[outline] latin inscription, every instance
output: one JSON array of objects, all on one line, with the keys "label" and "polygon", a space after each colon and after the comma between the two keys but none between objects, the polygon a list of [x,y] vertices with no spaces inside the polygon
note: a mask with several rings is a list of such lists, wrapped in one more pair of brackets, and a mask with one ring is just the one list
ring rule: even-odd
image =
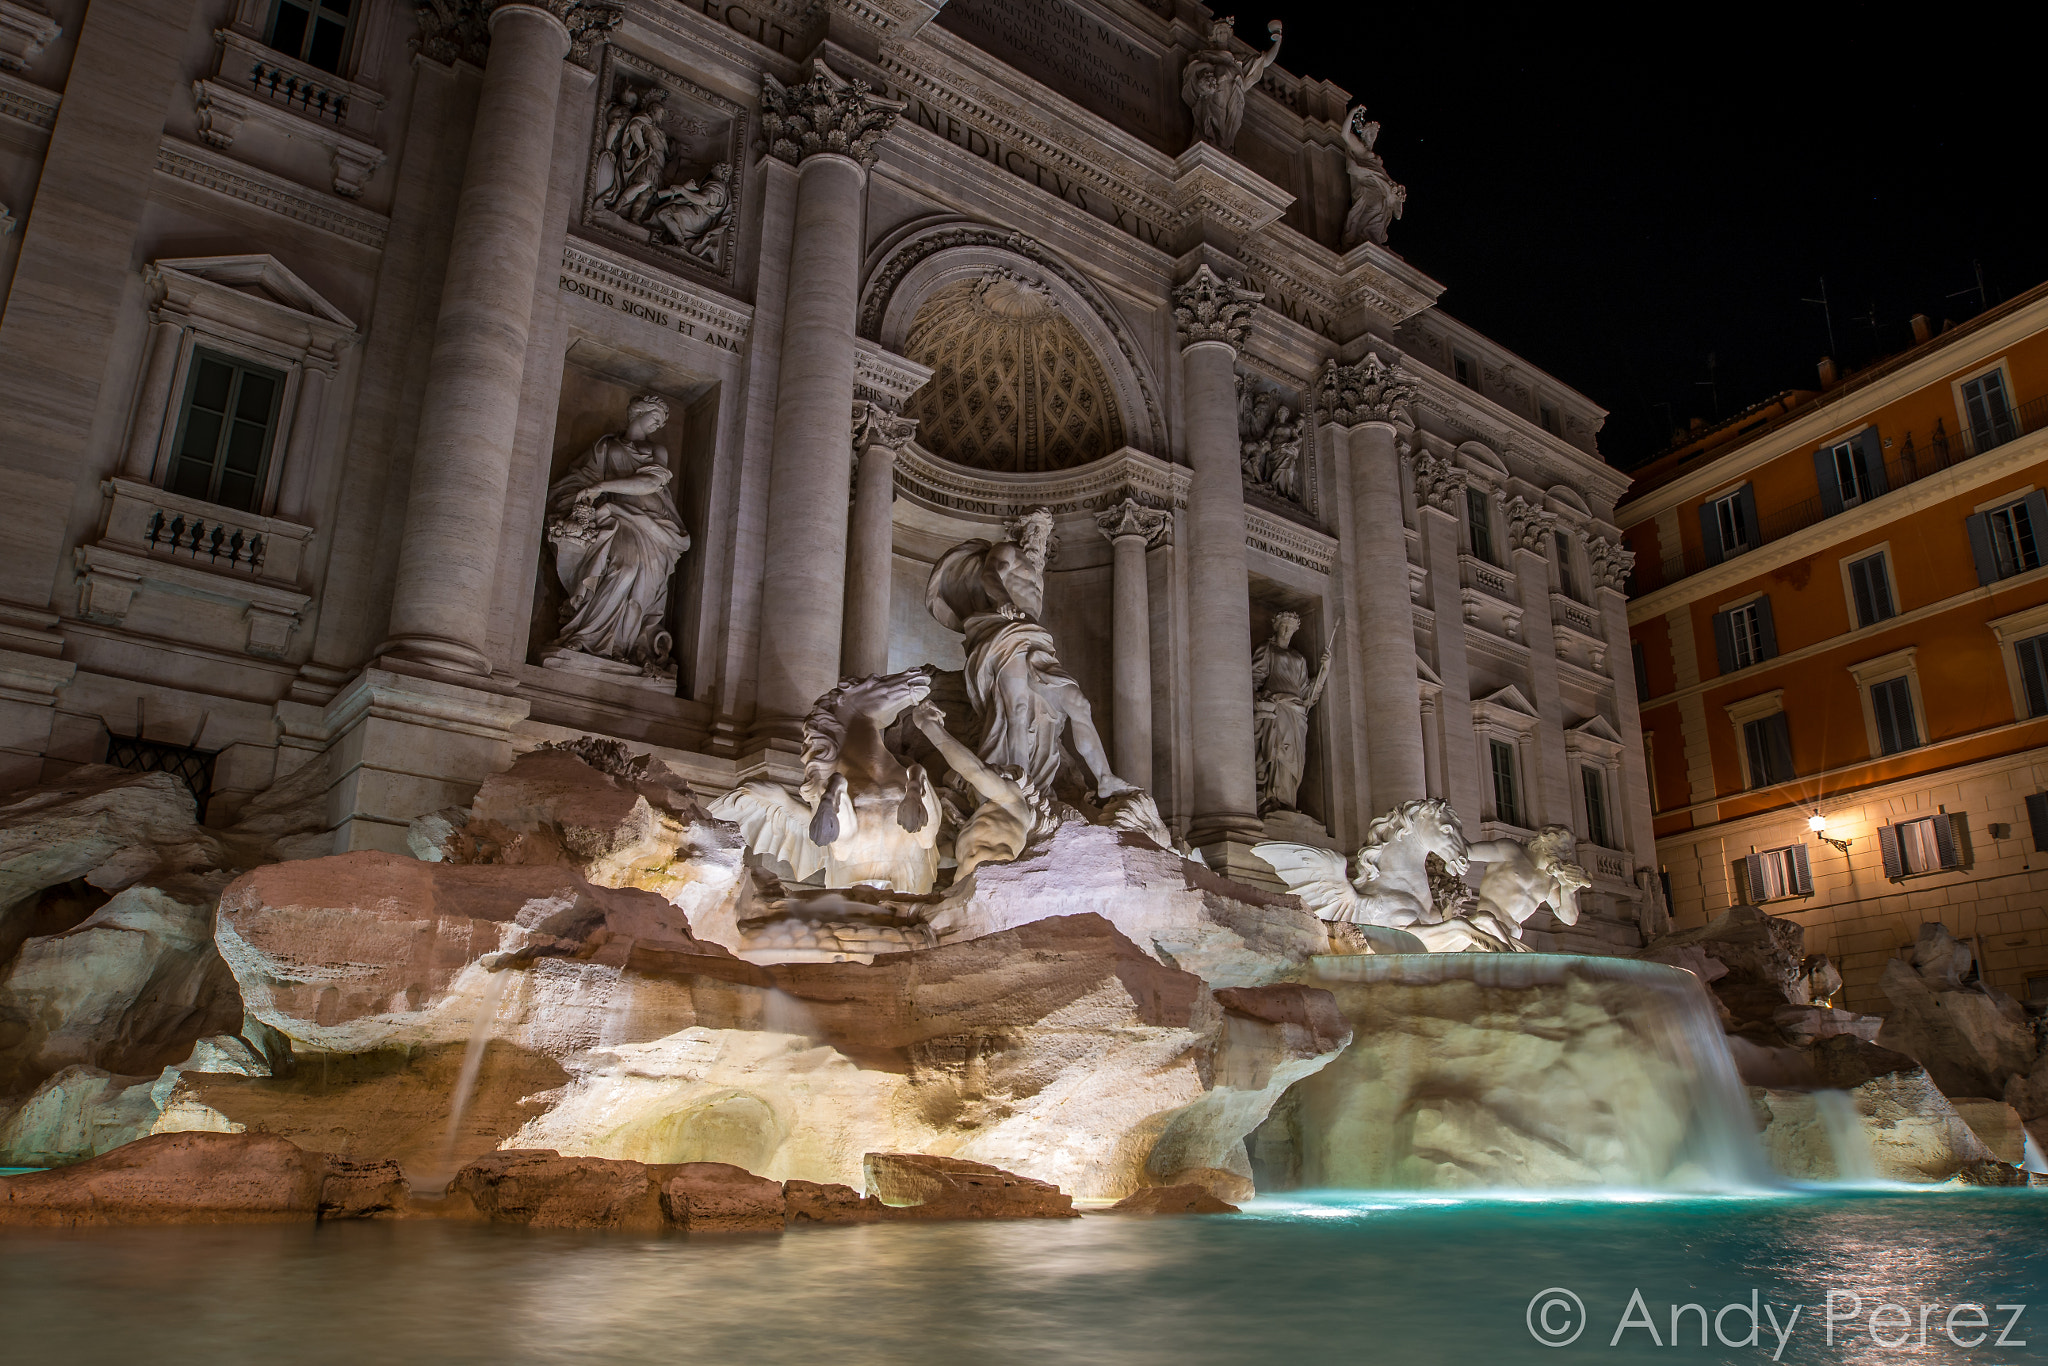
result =
[{"label": "latin inscription", "polygon": [[744,36],[783,55],[792,55],[800,36],[796,32],[786,28],[777,20],[757,13],[742,4],[728,3],[723,0],[700,0],[701,10],[706,16],[724,24]]},{"label": "latin inscription", "polygon": [[740,350],[738,340],[717,331],[705,328],[686,318],[675,318],[668,312],[629,298],[621,298],[607,290],[565,274],[559,277],[559,288],[607,308],[613,309],[660,328],[703,341],[721,349],[736,353]]},{"label": "latin inscription", "polygon": [[1166,131],[1160,126],[1159,57],[1140,43],[1063,0],[954,0],[939,15],[936,22],[1110,120],[1155,136]]}]

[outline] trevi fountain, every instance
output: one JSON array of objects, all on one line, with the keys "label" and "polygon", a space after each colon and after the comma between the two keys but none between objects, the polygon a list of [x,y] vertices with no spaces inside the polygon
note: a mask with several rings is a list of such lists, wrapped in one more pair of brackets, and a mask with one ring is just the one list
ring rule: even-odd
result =
[{"label": "trevi fountain", "polygon": [[[1841,977],[1791,920],[1752,907],[1673,926],[1658,888],[1613,506],[1628,482],[1597,454],[1598,406],[1438,309],[1440,286],[1386,246],[1408,203],[1363,105],[1280,66],[1281,20],[1255,45],[1193,0],[892,0],[742,5],[582,0],[27,2],[0,5],[0,115],[41,131],[0,144],[9,179],[0,422],[14,532],[0,580],[0,1323],[21,1361],[1005,1361],[1488,1360],[1679,1344],[1787,1361],[1865,1360],[1909,1319],[1918,1360],[2017,1360],[2048,1336],[2042,1196],[2048,1047],[1939,924],[1888,969],[1889,1017],[1836,1008]],[[93,188],[122,166],[150,188],[109,210]]]}]

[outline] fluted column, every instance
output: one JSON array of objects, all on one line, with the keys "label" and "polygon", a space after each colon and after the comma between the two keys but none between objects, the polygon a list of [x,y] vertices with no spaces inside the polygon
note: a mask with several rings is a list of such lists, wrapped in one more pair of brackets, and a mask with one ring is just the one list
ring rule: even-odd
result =
[{"label": "fluted column", "polygon": [[1359,363],[1346,366],[1328,362],[1319,380],[1318,401],[1327,423],[1347,430],[1340,457],[1350,461],[1354,544],[1344,549],[1362,619],[1348,635],[1362,681],[1368,729],[1369,817],[1386,813],[1401,802],[1426,795],[1429,790],[1418,688],[1418,673],[1396,422],[1407,418],[1416,391],[1414,384],[1370,351]]},{"label": "fluted column", "polygon": [[1206,850],[1235,836],[1253,838],[1263,831],[1258,815],[1245,514],[1237,422],[1235,362],[1248,322],[1263,296],[1225,281],[1203,264],[1172,296],[1183,343],[1182,407],[1191,477],[1186,515],[1193,730],[1193,819],[1188,839]]},{"label": "fluted column", "polygon": [[[763,126],[772,155],[799,167],[771,458],[755,734],[794,742],[808,708],[840,677],[842,630],[847,609],[848,469],[847,423],[854,396],[855,337],[866,171],[880,138],[894,122],[899,106],[839,78],[818,60],[808,80],[792,88],[764,76]],[[886,605],[881,629],[886,652]]]},{"label": "fluted column", "polygon": [[589,7],[572,0],[549,0],[549,4],[503,3],[489,14],[490,45],[453,229],[426,383],[387,639],[382,651],[480,675],[492,672],[485,646],[510,463],[522,390],[535,276],[538,270],[563,61],[573,42],[564,18],[581,26]]},{"label": "fluted column", "polygon": [[1147,551],[1171,537],[1171,513],[1142,505],[1129,496],[1096,516],[1097,526],[1113,546],[1113,763],[1118,775],[1149,791],[1152,785],[1152,708],[1151,639]]},{"label": "fluted column", "polygon": [[888,672],[892,601],[894,466],[898,451],[914,437],[917,421],[903,418],[870,401],[854,404],[853,445],[858,463],[847,559],[845,629],[842,671],[846,676],[869,676]]}]

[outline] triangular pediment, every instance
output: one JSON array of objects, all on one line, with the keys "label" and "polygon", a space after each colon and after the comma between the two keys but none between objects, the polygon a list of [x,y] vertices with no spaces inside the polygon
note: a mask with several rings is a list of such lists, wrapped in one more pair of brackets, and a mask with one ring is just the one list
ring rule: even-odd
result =
[{"label": "triangular pediment", "polygon": [[1421,681],[1438,688],[1442,688],[1442,678],[1427,661],[1417,658],[1417,670],[1418,676]]},{"label": "triangular pediment", "polygon": [[1567,733],[1576,734],[1614,744],[1622,744],[1622,738],[1615,729],[1602,717],[1597,714],[1567,728]]},{"label": "triangular pediment", "polygon": [[154,263],[159,270],[170,271],[233,291],[311,317],[341,329],[353,332],[354,324],[348,317],[274,257],[261,253],[218,257],[161,259]]},{"label": "triangular pediment", "polygon": [[1509,684],[1479,701],[1484,704],[1535,719],[1539,714],[1533,704],[1517,686]]}]

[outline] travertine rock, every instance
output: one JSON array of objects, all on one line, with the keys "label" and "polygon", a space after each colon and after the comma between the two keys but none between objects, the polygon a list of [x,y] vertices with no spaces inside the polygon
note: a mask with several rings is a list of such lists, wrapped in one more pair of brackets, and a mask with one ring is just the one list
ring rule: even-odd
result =
[{"label": "travertine rock", "polygon": [[27,939],[0,979],[0,1093],[29,1089],[68,1066],[85,1065],[128,1074],[152,1073],[187,1056],[198,1038],[235,1029],[244,1013],[234,980],[212,943],[215,883],[182,875],[158,886],[136,886],[123,890],[76,927],[56,935]]},{"label": "travertine rock", "polygon": [[867,1191],[891,1209],[894,1218],[945,1219],[1061,1218],[1076,1217],[1071,1198],[1049,1183],[1018,1176],[986,1164],[925,1154],[905,1153],[869,1153],[863,1158]]},{"label": "travertine rock", "polygon": [[1238,1207],[1219,1199],[1200,1185],[1177,1185],[1144,1188],[1110,1207],[1108,1212],[1151,1215],[1213,1214],[1240,1212]]},{"label": "travertine rock", "polygon": [[783,1184],[785,1210],[788,1223],[813,1223],[840,1224],[876,1222],[888,1216],[888,1209],[875,1198],[846,1185],[793,1179]]},{"label": "travertine rock", "polygon": [[661,1185],[661,1202],[664,1213],[673,1225],[694,1232],[781,1231],[786,1219],[784,1187],[781,1183],[753,1175],[743,1168],[718,1162],[681,1163]]},{"label": "travertine rock", "polygon": [[0,1179],[0,1225],[73,1226],[122,1223],[197,1223],[310,1221],[330,1211],[329,1217],[355,1217],[394,1209],[403,1197],[403,1181],[391,1170],[332,1164],[326,1156],[307,1152],[276,1136],[260,1134],[181,1133],[146,1137],[91,1160],[56,1170]]},{"label": "travertine rock", "polygon": [[45,1081],[0,1123],[0,1165],[55,1166],[102,1154],[150,1133],[160,1114],[160,1106],[152,1094],[155,1078],[115,1076],[95,1067],[71,1066]]},{"label": "travertine rock", "polygon": [[1811,983],[1803,947],[1804,931],[1798,923],[1751,906],[1733,906],[1703,926],[1661,936],[1636,955],[1639,959],[1686,968],[1702,978],[1727,1013],[1730,1032],[1767,1045],[1785,1042],[1776,1024],[1776,1013],[1782,1006],[1811,1004]]},{"label": "travertine rock", "polygon": [[2013,1106],[2001,1100],[1963,1098],[1951,1100],[1950,1104],[1978,1139],[1999,1162],[2014,1166],[2022,1165],[2025,1157],[2026,1132],[2021,1116]]},{"label": "travertine rock", "polygon": [[2035,1065],[2038,1049],[2033,1026],[2018,1001],[1980,982],[1960,983],[1972,960],[1968,946],[1956,942],[1939,924],[1924,924],[1911,959],[1895,958],[1886,963],[1879,982],[1891,1005],[1877,1042],[1908,1055],[1926,1067],[1935,1084],[1948,1096],[2002,1099],[2012,1078],[2026,1076]]},{"label": "travertine rock", "polygon": [[393,1160],[358,1162],[328,1155],[326,1174],[321,1186],[318,1214],[321,1219],[364,1218],[403,1214],[409,1209],[410,1187],[402,1168]]},{"label": "travertine rock", "polygon": [[1055,916],[1099,914],[1151,957],[1202,977],[1214,987],[1258,986],[1299,973],[1310,956],[1328,951],[1328,933],[1295,897],[1265,892],[1222,877],[1138,835],[1074,821],[1061,826],[1052,838],[1012,862],[986,864],[952,887],[929,918],[942,944],[971,939]]},{"label": "travertine rock", "polygon": [[450,1201],[465,1202],[482,1218],[496,1222],[560,1228],[600,1228],[653,1232],[664,1225],[659,1175],[642,1163],[586,1157],[564,1157],[550,1150],[508,1150],[489,1154],[465,1166],[447,1187]]},{"label": "travertine rock", "polygon": [[[1833,1180],[1856,1176],[1860,1167],[1876,1179],[1925,1184],[1947,1181],[1975,1163],[1997,1160],[1920,1068],[1880,1076],[1847,1091],[1851,1108],[1841,1113],[1854,1127],[1845,1130],[1840,1120],[1831,1132],[1825,1098],[1807,1091],[1753,1090],[1765,1150],[1777,1172],[1796,1179]],[[1842,1153],[1843,1142],[1854,1144],[1854,1152]]]},{"label": "travertine rock", "polygon": [[0,958],[17,943],[4,938],[7,922],[20,913],[24,902],[46,889],[77,879],[110,894],[144,879],[223,865],[228,861],[218,837],[197,827],[195,801],[184,783],[168,773],[136,773],[100,765],[84,765],[57,782],[19,790],[0,798]]}]

